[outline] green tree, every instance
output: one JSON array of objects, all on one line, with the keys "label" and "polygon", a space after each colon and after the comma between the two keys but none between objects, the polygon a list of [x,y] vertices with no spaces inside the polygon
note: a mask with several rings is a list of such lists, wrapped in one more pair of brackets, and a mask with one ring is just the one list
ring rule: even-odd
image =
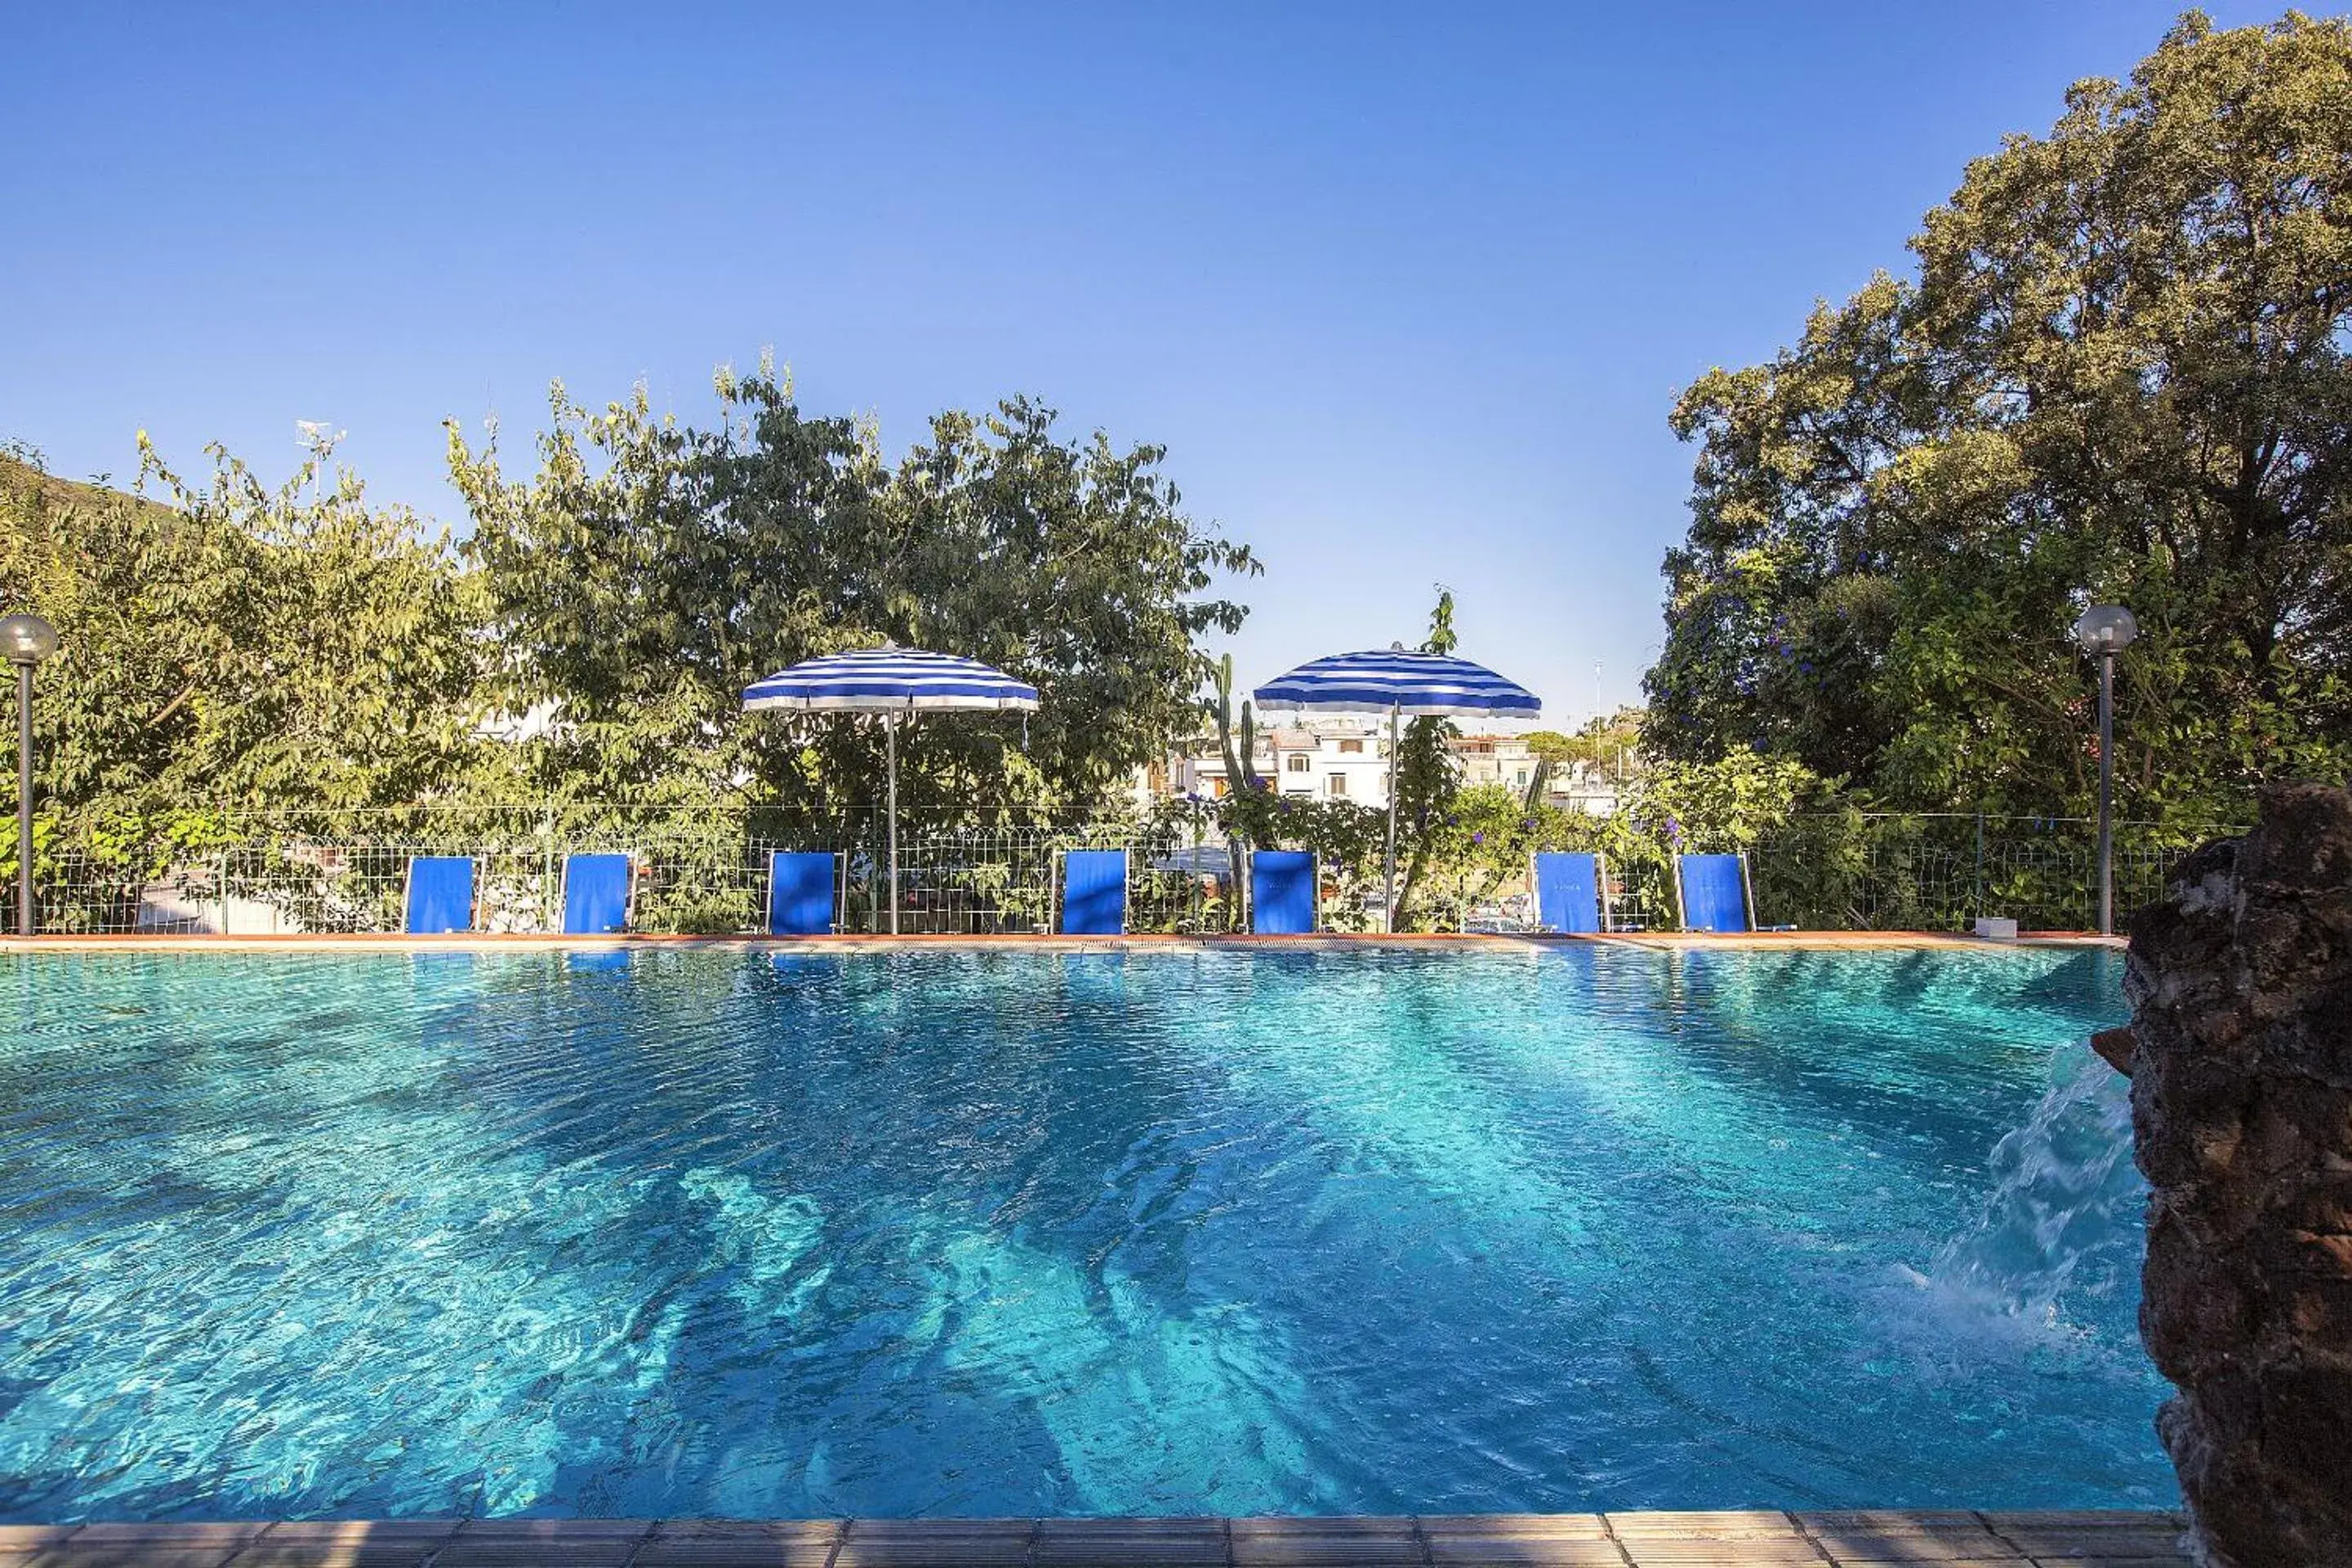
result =
[{"label": "green tree", "polygon": [[883,770],[878,731],[834,721],[791,723],[740,712],[740,691],[761,676],[814,654],[894,641],[981,658],[1039,687],[1043,707],[1025,727],[1011,718],[915,726],[901,744],[901,796],[909,813],[1101,806],[1126,770],[1155,756],[1193,721],[1202,632],[1239,628],[1244,607],[1208,594],[1221,574],[1258,571],[1250,552],[1194,526],[1160,468],[1161,448],[1057,439],[1053,411],[1016,399],[985,418],[948,412],[895,468],[883,459],[872,427],[803,412],[786,384],[764,366],[752,375],[718,377],[721,418],[709,430],[655,416],[643,393],[592,414],[557,386],[533,478],[506,479],[494,440],[479,452],[450,430],[450,469],[476,521],[468,552],[483,571],[505,657],[499,677],[506,707],[530,716],[530,773],[547,789],[633,803],[731,799],[828,816],[875,803]]},{"label": "green tree", "polygon": [[466,552],[482,574],[499,654],[492,688],[505,711],[521,721],[524,768],[536,794],[639,805],[740,800],[814,766],[786,725],[742,722],[740,691],[760,676],[811,654],[881,641],[864,604],[845,598],[833,561],[869,550],[880,531],[880,461],[847,419],[803,418],[784,395],[767,402],[721,378],[722,410],[748,395],[760,408],[755,447],[739,454],[735,429],[697,431],[653,412],[644,391],[593,412],[555,384],[532,478],[510,480],[501,469],[498,430],[478,452],[450,425],[449,471],[474,520]]},{"label": "green tree", "polygon": [[[1397,897],[1396,930],[1409,930],[1413,897],[1428,869],[1436,830],[1444,826],[1459,787],[1459,769],[1451,743],[1461,736],[1457,726],[1443,717],[1424,716],[1409,720],[1400,741],[1394,772],[1400,848],[1406,857],[1406,868]],[[1458,642],[1453,623],[1454,601],[1450,589],[1439,584],[1429,633],[1420,651],[1449,656]]]},{"label": "green tree", "polygon": [[2087,598],[2131,604],[2147,634],[2121,665],[2116,762],[2126,813],[2213,817],[2240,813],[2253,782],[2289,772],[2340,777],[2352,755],[2352,26],[2301,16],[2223,33],[2191,13],[2126,82],[2078,82],[2056,127],[1979,160],[1915,240],[1916,279],[1877,278],[1841,307],[1818,309],[1799,342],[1763,366],[1709,372],[1683,395],[1673,425],[1700,447],[1689,538],[1667,557],[1669,641],[1649,680],[1648,746],[1664,758],[1704,762],[1744,745],[1854,783],[1871,801],[1901,807],[2080,813],[2096,773],[2089,670],[2063,631]]},{"label": "green tree", "polygon": [[1614,769],[1622,756],[1641,746],[1646,713],[1639,708],[1621,708],[1612,714],[1595,716],[1571,735],[1549,730],[1530,731],[1524,737],[1532,753],[1541,762],[1556,767],[1579,765]]},{"label": "green tree", "polygon": [[225,808],[377,807],[429,799],[479,779],[488,759],[477,731],[481,605],[446,541],[404,509],[371,506],[358,479],[346,472],[316,495],[310,467],[274,490],[217,447],[209,482],[194,487],[168,468],[142,435],[141,496],[58,482],[20,465],[0,468],[0,598],[40,611],[59,626],[62,651],[41,673],[38,708],[46,812],[61,829],[117,833]]}]

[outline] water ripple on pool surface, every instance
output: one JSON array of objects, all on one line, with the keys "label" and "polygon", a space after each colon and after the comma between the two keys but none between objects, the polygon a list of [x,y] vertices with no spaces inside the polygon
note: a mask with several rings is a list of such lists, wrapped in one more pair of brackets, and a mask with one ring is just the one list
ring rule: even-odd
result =
[{"label": "water ripple on pool surface", "polygon": [[2109,952],[1682,952],[1562,951],[1138,953],[124,954],[14,958],[0,982],[0,1519],[52,1520],[499,1512],[658,1516],[1543,1510],[1659,1506],[2136,1506],[2173,1499],[2148,1424],[2160,1389],[2135,1342],[2137,1181],[2119,1152],[2120,1080],[2082,1069],[2081,1037],[2118,1016],[2118,960]]}]

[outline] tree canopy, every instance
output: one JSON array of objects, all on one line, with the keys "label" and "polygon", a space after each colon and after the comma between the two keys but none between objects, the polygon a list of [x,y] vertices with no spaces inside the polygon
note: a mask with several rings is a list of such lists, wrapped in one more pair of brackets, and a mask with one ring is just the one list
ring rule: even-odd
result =
[{"label": "tree canopy", "polygon": [[475,519],[466,554],[480,569],[499,656],[496,679],[508,707],[529,715],[529,773],[542,789],[624,802],[731,799],[837,812],[879,779],[879,735],[838,722],[743,721],[740,693],[756,679],[809,656],[890,641],[980,658],[1039,688],[1042,708],[1032,719],[919,726],[902,740],[902,795],[914,809],[971,804],[1087,808],[1191,725],[1203,667],[1200,634],[1239,627],[1245,608],[1209,593],[1222,576],[1258,571],[1250,551],[1195,526],[1160,469],[1162,448],[1057,437],[1055,412],[1025,398],[1008,400],[988,416],[944,412],[895,467],[885,461],[871,426],[803,412],[783,380],[767,371],[718,379],[721,417],[707,430],[654,416],[643,395],[591,414],[557,387],[531,479],[506,478],[494,442],[478,451],[452,426],[449,466]]},{"label": "tree canopy", "polygon": [[192,486],[169,469],[142,437],[139,496],[58,481],[22,463],[0,471],[0,600],[38,610],[60,627],[62,650],[40,673],[42,780],[51,814],[124,834],[200,807],[374,807],[429,798],[478,764],[478,599],[446,541],[404,510],[373,507],[354,477],[313,495],[310,468],[274,490],[217,447],[209,481]]},{"label": "tree canopy", "polygon": [[820,817],[869,804],[880,775],[879,734],[844,721],[801,724],[740,710],[743,688],[807,655],[896,640],[991,661],[1041,689],[1039,715],[916,726],[902,742],[902,793],[910,806],[1093,811],[1192,721],[1204,632],[1238,627],[1246,610],[1214,590],[1259,568],[1250,552],[1188,519],[1157,447],[1058,436],[1051,409],[1014,398],[987,416],[944,412],[896,465],[885,460],[872,425],[801,410],[782,378],[720,374],[719,416],[701,427],[655,415],[642,392],[593,412],[556,386],[528,478],[504,473],[496,434],[478,449],[451,427],[448,461],[471,525],[458,542],[405,509],[372,503],[356,476],[309,468],[274,490],[221,450],[205,484],[184,483],[142,439],[141,496],[61,482],[19,462],[0,463],[0,598],[58,622],[65,649],[40,677],[44,812],[56,825],[149,837],[219,809],[572,802],[754,805]]},{"label": "tree canopy", "polygon": [[2221,32],[2191,13],[2126,82],[2080,81],[2047,136],[2017,136],[1976,163],[1913,241],[1915,278],[1876,277],[1842,306],[1818,308],[1798,342],[1761,366],[1708,372],[1681,395],[1673,427],[1699,445],[1688,539],[1667,557],[1669,640],[1649,680],[1648,746],[1669,760],[1712,761],[1742,747],[1790,758],[1890,807],[2081,812],[2097,774],[2092,672],[2065,631],[2090,601],[2130,605],[2145,635],[2119,663],[2116,750],[2122,809],[2151,816],[2229,818],[2269,775],[2344,776],[2352,740],[2352,25],[2291,14],[2274,25]]}]

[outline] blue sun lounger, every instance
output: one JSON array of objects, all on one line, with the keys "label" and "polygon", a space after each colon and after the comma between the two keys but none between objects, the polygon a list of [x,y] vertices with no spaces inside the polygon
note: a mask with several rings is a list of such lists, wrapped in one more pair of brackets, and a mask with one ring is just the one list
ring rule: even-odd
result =
[{"label": "blue sun lounger", "polygon": [[1317,858],[1311,851],[1255,850],[1251,857],[1251,930],[1257,934],[1313,934],[1318,927],[1319,896]]},{"label": "blue sun lounger", "polygon": [[409,858],[406,876],[404,930],[406,934],[440,934],[468,931],[474,928],[475,861],[469,857],[417,856]]},{"label": "blue sun lounger", "polygon": [[1063,935],[1124,935],[1129,857],[1123,849],[1069,850],[1062,857],[1061,894],[1059,930]]},{"label": "blue sun lounger", "polygon": [[562,934],[612,934],[625,930],[628,920],[633,882],[631,856],[617,853],[597,854],[574,853],[567,857],[563,868]]},{"label": "blue sun lounger", "polygon": [[1533,873],[1537,897],[1538,930],[1566,933],[1598,933],[1605,929],[1603,872],[1598,854],[1588,852],[1547,852],[1535,855]]},{"label": "blue sun lounger", "polygon": [[772,853],[765,930],[769,935],[799,936],[829,934],[835,929],[836,856],[828,852],[777,852]]},{"label": "blue sun lounger", "polygon": [[1675,879],[1681,924],[1684,931],[1743,934],[1755,930],[1752,897],[1744,854],[1709,854],[1675,857]]}]

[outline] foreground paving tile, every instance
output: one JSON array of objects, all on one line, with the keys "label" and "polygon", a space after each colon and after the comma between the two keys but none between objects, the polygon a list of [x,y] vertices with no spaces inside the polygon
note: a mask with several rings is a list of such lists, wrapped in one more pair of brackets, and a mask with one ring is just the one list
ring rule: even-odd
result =
[{"label": "foreground paving tile", "polygon": [[633,1561],[632,1568],[824,1568],[845,1528],[847,1521],[738,1521],[681,1520],[663,1521]]},{"label": "foreground paving tile", "polygon": [[1867,1563],[1877,1568],[1891,1564],[1943,1564],[2024,1562],[2024,1554],[1999,1537],[1972,1514],[1957,1510],[1911,1514],[1880,1510],[1851,1510],[1843,1512],[1798,1514],[1799,1526],[1837,1563]]},{"label": "foreground paving tile", "polygon": [[267,1529],[267,1521],[151,1524],[110,1522],[72,1527],[30,1526],[0,1558],[0,1568],[219,1568]]},{"label": "foreground paving tile", "polygon": [[1757,1510],[1634,1510],[1602,1515],[1611,1531],[1622,1540],[1654,1538],[1705,1540],[1751,1540],[1779,1538],[1801,1538],[1797,1525],[1790,1516],[1779,1512]]},{"label": "foreground paving tile", "polygon": [[1417,1565],[1424,1561],[1413,1521],[1403,1517],[1334,1517],[1323,1518],[1235,1519],[1231,1525],[1232,1562],[1239,1568],[1374,1568],[1383,1564]]},{"label": "foreground paving tile", "polygon": [[1036,1564],[1065,1568],[1221,1568],[1227,1562],[1225,1522],[1214,1518],[1070,1519],[1039,1521],[1031,1560]]},{"label": "foreground paving tile", "polygon": [[2141,1516],[2137,1521],[2066,1525],[1992,1521],[1996,1533],[2039,1563],[2072,1568],[2075,1564],[2160,1562],[2177,1563],[2188,1560],[2181,1528],[2172,1522]]},{"label": "foreground paving tile", "polygon": [[420,1568],[455,1535],[462,1521],[450,1519],[416,1521],[286,1521],[273,1524],[233,1559],[234,1568]]},{"label": "foreground paving tile", "polygon": [[1035,1527],[1030,1520],[854,1521],[850,1521],[834,1556],[835,1568],[992,1568],[1025,1564]]},{"label": "foreground paving tile", "polygon": [[1845,1529],[1888,1532],[1927,1532],[1954,1531],[1982,1531],[1985,1527],[1980,1516],[1971,1510],[1912,1510],[1859,1509],[1799,1511],[1792,1515],[1801,1526],[1811,1529]]},{"label": "foreground paving tile", "polygon": [[625,1568],[651,1533],[652,1521],[641,1520],[481,1519],[467,1521],[455,1536],[431,1558],[433,1568],[542,1568],[560,1563],[565,1568]]},{"label": "foreground paving tile", "polygon": [[1451,1568],[1623,1568],[1626,1559],[1599,1514],[1432,1516],[1420,1521],[1432,1562]]},{"label": "foreground paving tile", "polygon": [[1629,1560],[1619,1543],[1604,1536],[1497,1536],[1448,1535],[1427,1538],[1432,1562],[1446,1568],[1624,1568]]},{"label": "foreground paving tile", "polygon": [[121,1541],[83,1545],[70,1542],[7,1554],[0,1559],[6,1568],[223,1568],[239,1550],[234,1546],[177,1547],[154,1542]]},{"label": "foreground paving tile", "polygon": [[1498,1535],[1517,1538],[1559,1539],[1571,1537],[1609,1538],[1609,1530],[1602,1515],[1596,1513],[1496,1515],[1423,1516],[1418,1522],[1425,1536]]},{"label": "foreground paving tile", "polygon": [[37,1548],[60,1544],[83,1527],[76,1524],[17,1524],[0,1526],[0,1553],[26,1552]]},{"label": "foreground paving tile", "polygon": [[1621,1537],[1618,1543],[1635,1568],[1709,1568],[1736,1564],[1742,1568],[1826,1568],[1833,1560],[1801,1537],[1719,1535],[1709,1537],[1675,1538],[1664,1536]]}]

